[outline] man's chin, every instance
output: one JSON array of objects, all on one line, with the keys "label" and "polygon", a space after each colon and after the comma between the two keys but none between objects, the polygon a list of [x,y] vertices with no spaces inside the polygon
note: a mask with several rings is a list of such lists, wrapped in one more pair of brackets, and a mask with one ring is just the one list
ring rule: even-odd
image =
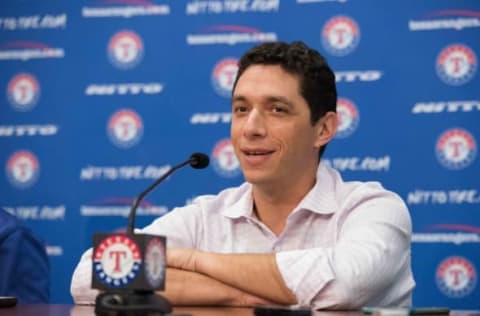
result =
[{"label": "man's chin", "polygon": [[265,173],[265,172],[261,170],[258,170],[254,171],[248,171],[243,173],[245,180],[253,185],[260,185],[273,182],[272,181],[272,177]]}]

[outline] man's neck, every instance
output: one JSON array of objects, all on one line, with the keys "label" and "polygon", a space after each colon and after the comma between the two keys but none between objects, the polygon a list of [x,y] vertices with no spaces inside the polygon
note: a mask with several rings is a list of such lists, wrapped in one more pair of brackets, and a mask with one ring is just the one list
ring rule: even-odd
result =
[{"label": "man's neck", "polygon": [[315,185],[316,177],[315,171],[312,174],[295,179],[298,181],[290,181],[289,183],[281,184],[277,183],[271,186],[257,185],[253,185],[252,194],[253,192],[254,209],[256,214],[261,221],[272,230],[273,233],[278,236],[283,232],[286,222],[286,220],[290,214],[300,202]]}]

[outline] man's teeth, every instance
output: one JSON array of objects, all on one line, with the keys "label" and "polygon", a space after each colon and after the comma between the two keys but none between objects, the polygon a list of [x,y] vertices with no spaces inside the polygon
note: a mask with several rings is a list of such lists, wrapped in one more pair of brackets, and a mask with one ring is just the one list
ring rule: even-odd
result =
[{"label": "man's teeth", "polygon": [[248,152],[248,155],[263,155],[267,153],[268,152]]}]

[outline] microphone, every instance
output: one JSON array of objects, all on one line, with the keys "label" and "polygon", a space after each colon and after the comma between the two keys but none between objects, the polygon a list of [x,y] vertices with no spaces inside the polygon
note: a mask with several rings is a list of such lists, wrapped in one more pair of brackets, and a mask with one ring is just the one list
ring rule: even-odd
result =
[{"label": "microphone", "polygon": [[93,237],[92,276],[92,287],[104,291],[96,297],[95,311],[96,315],[109,315],[113,312],[124,313],[170,313],[172,309],[170,304],[166,298],[153,292],[165,289],[166,252],[166,237],[162,236],[143,234],[134,234],[136,210],[143,198],[175,171],[189,164],[192,168],[203,169],[209,165],[209,157],[204,153],[193,153],[189,159],[172,167],[145,190],[134,199],[131,206],[126,234],[95,233]]}]

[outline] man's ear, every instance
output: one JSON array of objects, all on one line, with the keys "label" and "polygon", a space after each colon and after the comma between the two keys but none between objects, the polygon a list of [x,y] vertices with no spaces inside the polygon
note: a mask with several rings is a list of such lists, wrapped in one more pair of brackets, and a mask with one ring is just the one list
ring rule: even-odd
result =
[{"label": "man's ear", "polygon": [[317,134],[317,138],[315,144],[315,148],[320,148],[326,144],[334,137],[338,127],[338,118],[337,113],[331,111],[328,112],[322,117],[318,120],[316,124]]}]

